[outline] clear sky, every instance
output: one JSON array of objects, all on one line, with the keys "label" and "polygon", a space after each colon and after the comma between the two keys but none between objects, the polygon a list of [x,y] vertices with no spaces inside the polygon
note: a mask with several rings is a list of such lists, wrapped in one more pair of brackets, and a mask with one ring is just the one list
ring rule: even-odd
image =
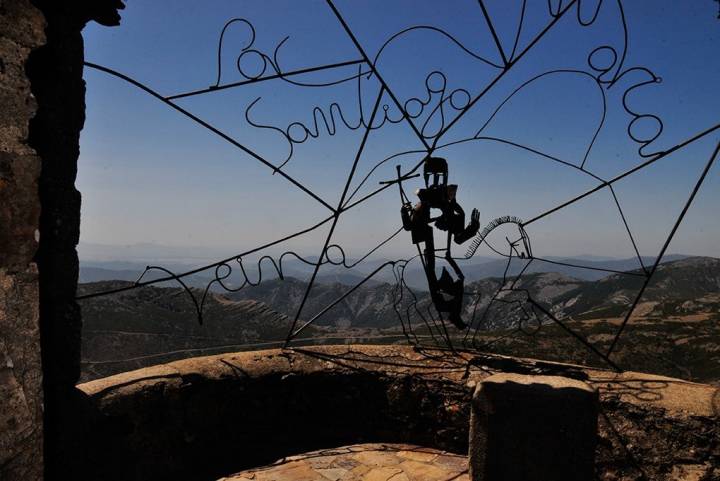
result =
[{"label": "clear sky", "polygon": [[[575,5],[438,141],[438,146],[465,141],[436,151],[450,163],[450,181],[459,185],[459,200],[466,210],[480,209],[482,225],[503,214],[529,219],[599,184],[594,175],[607,180],[641,163],[637,144],[625,132],[633,118],[623,107],[623,95],[630,112],[661,117],[665,126],[658,138],[642,149],[645,154],[663,151],[720,122],[720,24],[715,1],[634,0],[622,3],[629,33],[623,69],[647,67],[663,81],[628,90],[651,76],[638,69],[599,89],[586,58],[597,46],[612,46],[620,56],[624,49],[622,24],[617,1],[581,1],[580,20],[591,25],[580,25]],[[87,68],[87,120],[82,135],[77,187],[83,193],[81,242],[119,245],[153,243],[187,247],[201,258],[209,252],[235,254],[314,224],[330,214],[326,208],[266,166],[139,89],[107,74]],[[244,80],[234,65],[240,53],[251,48],[270,55],[287,35],[276,61],[283,72],[362,58],[325,1],[128,0],[121,27],[107,28],[91,24],[85,30],[86,60],[127,74],[165,96],[216,85],[218,37],[226,20],[243,17],[255,26],[255,43],[249,48],[250,30],[243,21],[228,26],[222,48],[220,85]],[[279,79],[173,100],[277,166],[287,161],[284,171],[336,207],[364,132],[347,128],[340,120],[340,112],[351,127],[359,122],[358,88],[364,121],[368,122],[379,87],[378,79],[364,77],[327,87],[301,87]],[[450,104],[462,106],[482,91],[500,73],[502,60],[477,1],[339,1],[335,4],[371,59],[393,34],[414,25],[432,26],[453,36],[467,51],[438,30],[417,29],[397,37],[384,49],[375,66],[401,103],[415,98],[408,107],[429,136],[439,127],[440,75],[445,74],[445,126],[459,113]],[[615,192],[642,254],[655,256],[720,136],[719,130],[615,184]],[[634,253],[612,195],[607,188],[528,226],[535,254],[542,256],[598,255],[630,258]],[[333,241],[345,246],[350,257],[358,257],[400,227],[398,190],[391,188],[341,215]],[[669,252],[720,256],[720,167],[713,167]],[[424,148],[406,123],[387,124],[371,131],[349,191],[354,191],[376,163],[396,153]],[[523,4],[522,0],[487,0],[487,9],[507,58],[513,49]],[[551,19],[544,0],[528,0],[515,53],[522,52]],[[373,172],[354,198],[377,189],[379,181],[395,178],[396,163],[406,171],[423,157],[419,152],[391,159]],[[320,83],[355,76],[364,65],[353,65],[291,78],[297,82]],[[327,232],[326,226],[282,246],[317,255]],[[332,136],[321,122],[318,135],[302,143],[290,142],[307,136],[301,124],[314,131],[314,106],[337,122]],[[402,233],[379,256],[413,255],[409,234]],[[644,117],[632,124],[635,137],[651,137],[657,128],[655,121]],[[263,65],[252,51],[241,59],[245,74],[255,75]],[[532,82],[503,104],[513,91],[535,76],[554,69],[587,71],[591,74],[553,73]],[[401,116],[387,93],[381,100],[392,120]],[[608,47],[593,57],[596,68],[613,60]],[[603,114],[603,94],[608,105],[603,126],[579,171]],[[576,166],[564,165],[506,142],[523,145]],[[414,179],[405,183],[409,194],[420,184]],[[620,58],[601,80],[612,79]],[[477,135],[506,141],[473,139]]]}]

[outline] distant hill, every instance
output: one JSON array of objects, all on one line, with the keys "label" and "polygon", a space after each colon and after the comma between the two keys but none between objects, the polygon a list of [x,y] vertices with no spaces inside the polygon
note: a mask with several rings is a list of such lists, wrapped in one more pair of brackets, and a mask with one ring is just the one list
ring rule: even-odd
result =
[{"label": "distant hill", "polygon": [[[581,258],[548,257],[547,259],[535,259],[524,272],[528,274],[537,273],[556,273],[582,280],[592,281],[601,279],[613,274],[606,270],[624,272],[641,268],[638,258],[617,259],[593,258],[589,256]],[[513,258],[509,267],[505,259],[496,259],[482,262],[462,261],[461,266],[467,280],[472,281],[495,277],[502,277],[506,270],[509,275],[513,276],[519,274],[523,269],[527,261],[522,259]],[[425,285],[424,273],[420,267],[415,267],[407,270],[405,275],[407,284],[414,287]],[[664,258],[665,263],[688,257],[681,255],[669,255]],[[648,257],[642,257],[643,265],[650,267],[656,259]]]},{"label": "distant hill", "polygon": [[[579,318],[617,317],[625,312],[642,284],[644,277],[615,274],[593,281],[582,280],[559,273],[526,273],[516,285],[516,290],[527,290],[533,299],[546,305],[556,316]],[[644,315],[673,315],[717,311],[720,288],[720,259],[704,257],[692,257],[661,264],[639,307]],[[327,314],[317,320],[317,324],[341,327],[370,327],[385,328],[397,326],[398,321],[392,305],[394,285],[383,283],[361,287]],[[239,292],[226,294],[228,298],[235,300],[257,299],[288,315],[293,315],[305,291],[306,282],[290,278],[284,281],[277,279],[265,282],[255,287],[249,286]],[[466,296],[463,319],[479,318],[490,304],[493,296],[501,286],[502,277],[491,277],[466,284],[466,293],[480,293],[480,301],[475,305],[473,296]],[[524,315],[517,303],[503,303],[523,296],[511,292],[502,294],[500,302],[493,302],[483,326],[487,329],[499,329],[515,326]],[[311,316],[342,295],[349,287],[342,284],[316,282],[303,311],[303,317]],[[430,304],[429,297],[425,291],[416,291],[420,308],[424,309]],[[631,272],[641,274],[640,269]]]},{"label": "distant hill", "polygon": [[[146,287],[107,296],[80,301],[83,320],[82,345],[84,379],[191,356],[246,349],[273,346],[285,339],[290,320],[261,302],[250,300],[234,302],[212,293],[206,301],[203,326],[198,324],[193,306],[186,292],[177,288]],[[115,281],[81,285],[78,294],[126,286],[130,283]],[[304,334],[310,336],[318,334],[312,325]]]},{"label": "distant hill", "polygon": [[[475,305],[472,297],[466,296],[462,319],[470,323],[474,314],[477,323],[481,323],[482,329],[488,330],[512,328],[518,326],[520,321],[526,318],[530,311],[525,301],[527,297],[523,291],[527,291],[533,299],[547,306],[553,306],[559,298],[564,298],[570,293],[581,290],[592,283],[556,273],[533,273],[524,275],[515,285],[515,291],[504,290],[493,303],[495,295],[501,287],[502,279],[498,278],[485,279],[466,285],[466,292],[480,293],[479,302]],[[508,278],[506,288],[511,284],[513,278]]]},{"label": "distant hill", "polygon": [[[705,257],[691,257],[660,265],[617,344],[612,359],[623,368],[637,371],[661,374],[720,386],[720,259]],[[588,340],[601,352],[607,351],[642,282],[642,278],[619,275],[614,275],[595,282],[583,282],[575,288],[552,297],[551,309],[565,324]],[[521,331],[508,336],[507,331],[482,333],[479,345],[499,354],[528,356],[543,359],[565,361],[607,367],[604,362],[579,343],[575,341],[557,325],[551,323],[545,325],[534,335],[524,335]]]},{"label": "distant hill", "polygon": [[[586,281],[558,273],[525,273],[515,286],[516,291],[526,290],[535,300],[544,304],[558,317],[583,319],[622,316],[635,296],[643,281],[643,277],[614,274],[596,281]],[[692,257],[661,264],[643,298],[638,313],[645,316],[674,315],[717,311],[720,301],[720,259],[705,257]],[[365,284],[316,321],[316,325],[343,328],[388,328],[397,326],[398,322],[393,305],[394,285],[378,282]],[[217,293],[210,297],[212,301],[257,301],[271,307],[277,313],[293,317],[308,286],[305,281],[289,277],[282,280],[277,278],[265,281],[256,286],[246,286],[242,291]],[[302,319],[308,319],[342,296],[351,287],[343,283],[317,280],[303,308]],[[502,279],[495,276],[466,284],[466,292],[481,294],[476,306],[474,296],[467,295],[464,307],[464,318],[468,320],[482,315],[501,285]],[[514,326],[522,315],[516,303],[501,302],[520,299],[522,295],[506,291],[488,312],[485,328],[496,329]],[[416,291],[420,308],[425,309],[431,303],[426,291]],[[113,283],[94,283],[81,286],[83,290],[90,292],[101,290]],[[146,306],[138,303],[133,309],[141,313]],[[184,296],[177,296],[185,303],[184,310],[191,307]],[[127,303],[140,301],[132,297]],[[92,304],[102,302],[102,297]],[[167,292],[173,292],[173,288],[167,288]]]},{"label": "distant hill", "polygon": [[[385,283],[376,283],[362,286],[336,306],[329,313],[317,319],[317,325],[344,328],[352,327],[377,328],[393,327],[397,325],[393,304],[392,291],[395,287]],[[263,283],[257,286],[249,286],[238,292],[224,294],[227,298],[235,301],[254,299],[270,305],[279,312],[292,317],[299,306],[307,286],[306,282],[293,278],[285,278],[285,280],[275,279]],[[308,319],[347,292],[350,286],[336,282],[332,283],[316,282],[303,309],[303,319]]]},{"label": "distant hill", "polygon": [[[661,264],[644,294],[635,314],[645,317],[661,317],[690,314],[720,312],[720,259],[708,257],[692,257]],[[591,319],[624,316],[642,284],[643,278],[616,274],[592,283],[583,284],[579,289],[569,292],[554,299],[558,312],[567,316],[571,315],[578,319]],[[633,272],[642,273],[638,270]]]},{"label": "distant hill", "polygon": [[[117,261],[105,262],[90,261],[81,263],[79,275],[79,283],[85,283],[120,280],[136,281],[148,265],[135,262],[121,262]],[[339,283],[350,285],[360,282],[365,276],[362,270],[356,269],[347,269],[343,267],[324,265],[316,279],[320,282],[327,283]],[[286,278],[309,279],[312,273],[313,267],[297,261],[288,261],[283,263],[283,273]],[[187,284],[198,287],[203,287],[213,279],[214,271],[210,269],[184,278]],[[224,280],[225,285],[236,286],[243,284],[244,279],[241,270],[235,265],[231,275]],[[262,265],[262,280],[267,281],[280,278],[277,272],[268,261]],[[182,273],[198,266],[194,264],[161,264],[171,272]],[[245,267],[249,279],[255,284],[259,278],[257,264],[248,263]],[[168,275],[160,270],[152,270],[143,275],[143,280],[152,280]],[[369,284],[377,284],[381,281],[370,280]]]},{"label": "distant hill", "polygon": [[139,271],[127,269],[111,269],[99,267],[83,266],[80,270],[79,282],[84,283],[119,280],[120,281],[133,281],[137,280],[140,274]]}]

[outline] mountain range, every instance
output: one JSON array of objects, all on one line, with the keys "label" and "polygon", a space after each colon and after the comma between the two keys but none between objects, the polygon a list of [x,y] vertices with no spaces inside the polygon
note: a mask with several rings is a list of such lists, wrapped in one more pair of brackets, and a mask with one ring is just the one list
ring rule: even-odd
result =
[{"label": "mountain range", "polygon": [[[179,358],[225,351],[278,346],[282,343],[307,287],[304,280],[287,277],[283,280],[275,278],[237,292],[209,293],[204,311],[203,326],[198,324],[194,307],[187,293],[182,288],[150,286],[81,301],[83,316],[83,379]],[[503,278],[494,277],[468,283],[465,292],[479,294],[479,298],[468,294],[463,310],[464,320],[481,319],[483,331],[489,333],[522,327],[539,327],[527,300],[527,294],[565,322],[602,322],[619,323],[643,283],[642,269],[623,274],[615,274],[591,281],[574,278],[560,273],[526,273],[511,289],[496,295],[503,283]],[[647,322],[709,322],[709,330],[716,329],[720,310],[720,259],[705,257],[689,257],[660,264],[633,316]],[[345,338],[372,340],[378,332],[401,343],[400,326],[394,303],[395,285],[378,282],[362,286],[318,319],[301,334],[315,342],[336,342]],[[304,306],[300,321],[307,320],[348,291],[350,286],[337,282],[316,282]],[[131,285],[125,281],[102,281],[79,285],[79,295]],[[418,311],[425,313],[430,306],[429,295],[424,291],[416,291]],[[399,312],[415,312],[407,292],[397,305]],[[422,328],[419,318],[410,317],[415,326]]]},{"label": "mountain range", "polygon": [[[525,269],[525,273],[537,273],[546,272],[557,273],[583,280],[597,280],[608,276],[614,271],[622,272],[637,269],[642,267],[638,258],[617,259],[584,256],[573,258],[551,257],[541,259],[537,258]],[[112,261],[82,260],[80,268],[80,283],[114,280],[136,281],[148,264],[135,261]],[[507,275],[517,275],[525,266],[526,260],[513,258],[509,264],[505,259],[474,257],[459,262],[466,278],[469,282],[491,277],[501,277],[507,271]],[[338,283],[350,285],[358,283],[383,263],[387,259],[371,259],[358,264],[352,268],[325,264],[318,273],[317,281],[324,283]],[[283,277],[291,277],[301,280],[308,280],[312,274],[314,266],[292,258],[286,258],[282,264]],[[256,264],[248,262],[244,266],[249,279],[255,283],[258,279],[269,280],[280,278],[277,271],[270,262],[264,261],[260,270]],[[426,281],[421,265],[411,265],[405,271],[405,281],[408,286],[417,289],[426,290]],[[214,271],[210,269],[188,277],[189,284],[199,287],[203,286],[213,278]],[[199,264],[181,263],[176,260],[159,264],[173,272],[180,273],[196,268]],[[370,280],[369,284],[394,283],[394,275],[389,268],[381,271]],[[228,285],[241,285],[244,279],[237,264],[230,262],[234,268],[232,274],[225,280]],[[166,275],[159,271],[152,271],[145,274],[144,279],[154,279]],[[675,254],[664,257],[665,262],[681,259],[689,256]],[[644,266],[651,266],[655,259],[649,257],[641,257]],[[348,264],[352,264],[354,260],[348,260]]]},{"label": "mountain range", "polygon": [[[151,286],[119,293],[80,301],[83,318],[82,345],[83,380],[104,376],[113,373],[187,357],[254,348],[276,347],[284,341],[290,320],[286,316],[271,309],[264,303],[252,300],[230,301],[222,296],[211,294],[207,299],[203,315],[203,325],[199,324],[195,308],[190,298],[184,290],[177,288],[160,288]],[[79,285],[78,295],[101,289],[106,290],[131,285],[124,281],[106,281],[97,283]],[[317,336],[318,330],[311,326],[304,332],[305,336]]]},{"label": "mountain range", "polygon": [[[463,312],[466,322],[488,310],[483,326],[487,329],[502,329],[514,326],[526,315],[519,301],[526,301],[525,291],[536,301],[547,306],[553,314],[561,318],[581,319],[620,316],[624,314],[644,281],[643,271],[638,269],[622,274],[613,274],[597,280],[584,280],[553,272],[525,273],[510,291],[503,291],[495,297],[503,283],[502,277],[490,277],[466,284],[465,291],[476,295],[466,295]],[[714,312],[720,304],[720,259],[705,257],[692,257],[660,264],[638,307],[644,316],[678,315],[694,312]],[[393,305],[394,285],[383,283],[359,288],[325,315],[317,319],[317,325],[387,328],[397,324],[398,320]],[[284,280],[274,279],[255,286],[248,286],[240,291],[225,294],[231,300],[259,300],[288,315],[294,315],[307,285],[304,281],[290,278]],[[305,315],[316,313],[348,291],[348,286],[338,283],[327,284],[320,282],[312,289],[303,309]],[[417,291],[419,309],[424,312],[431,302],[426,291]],[[506,289],[514,278],[508,275]],[[403,302],[402,309],[409,305]]]}]

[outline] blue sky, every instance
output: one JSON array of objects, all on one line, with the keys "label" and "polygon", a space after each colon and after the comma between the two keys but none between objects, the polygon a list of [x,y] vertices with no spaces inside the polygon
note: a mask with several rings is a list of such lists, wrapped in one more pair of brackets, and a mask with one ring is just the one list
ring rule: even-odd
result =
[{"label": "blue sky", "polygon": [[[190,251],[234,254],[311,225],[330,214],[328,210],[267,167],[140,90],[102,72],[87,69],[87,120],[82,136],[77,185],[83,196],[81,235],[82,242],[120,245],[147,243],[187,246]],[[215,85],[218,37],[226,20],[243,17],[255,26],[254,48],[269,55],[287,35],[278,62],[284,71],[359,59],[359,54],[324,1],[142,1],[128,0],[121,27],[107,28],[91,24],[85,29],[86,60],[126,73],[165,96]],[[490,118],[481,135],[521,144],[579,166],[602,116],[602,95],[589,75],[558,73],[544,76],[516,94],[492,117],[492,113],[512,92],[529,79],[553,69],[590,71],[586,57],[601,44],[623,51],[623,32],[617,2],[582,2],[582,19],[588,19],[599,4],[598,16],[589,27],[578,24],[575,5],[439,142],[439,146],[473,137]],[[623,3],[629,34],[624,69],[643,65],[663,80],[631,91],[626,99],[631,111],[662,117],[665,129],[643,152],[660,152],[720,122],[720,28],[716,4],[709,0],[686,2],[646,0]],[[477,206],[483,224],[504,214],[529,219],[598,184],[590,173],[606,180],[642,162],[637,145],[625,133],[632,118],[622,107],[623,94],[648,75],[634,70],[606,89],[606,120],[581,171],[497,141],[472,139],[436,151],[450,162],[450,181],[459,184],[459,200],[467,211]],[[315,105],[328,117],[335,102],[351,125],[359,120],[357,81],[321,88],[298,87],[278,79],[250,85],[177,100],[177,104],[223,131],[276,165],[288,160],[283,171],[305,184],[334,207],[337,203],[364,131],[338,125],[334,136],[321,128],[318,137],[292,146],[277,130],[253,127],[245,121],[246,111],[254,123],[285,130],[296,121],[312,127]],[[464,51],[442,34],[425,28],[399,37],[384,50],[376,67],[400,101],[428,98],[427,82],[436,90],[416,125],[421,126],[438,101],[439,70],[447,77],[445,94],[464,88],[474,98],[500,71]],[[472,1],[339,1],[335,3],[371,59],[391,35],[410,26],[427,25],[449,32],[473,54],[499,64],[501,59],[478,4]],[[717,131],[614,186],[642,255],[655,255],[720,136]],[[605,189],[528,227],[535,253],[540,256],[589,254],[628,257],[634,254],[611,194]],[[342,215],[333,240],[344,246],[351,257],[358,257],[400,227],[398,190],[390,189]],[[710,173],[669,251],[720,256],[720,178],[717,165]],[[403,151],[423,148],[405,122],[371,131],[351,191],[379,160]],[[490,0],[486,4],[504,51],[511,52],[523,1]],[[233,64],[250,37],[247,25],[237,21],[228,28],[223,44],[221,85],[243,79]],[[520,53],[550,20],[545,1],[528,0],[517,49]],[[386,162],[359,188],[358,197],[378,187],[378,181],[394,178],[396,163],[406,170],[423,157],[412,153]],[[317,256],[327,231],[325,227],[282,246]],[[355,75],[359,66],[355,65],[293,78],[307,82],[320,82]],[[380,85],[374,77],[360,82],[364,116],[367,121]],[[378,256],[413,255],[409,234],[396,237]],[[656,126],[647,117],[632,125],[635,136],[651,136]],[[252,53],[242,59],[248,73],[260,68]],[[400,115],[386,94],[382,100],[391,119]],[[606,48],[594,58],[597,66],[610,58]],[[405,185],[409,194],[419,185],[416,178]],[[297,138],[303,134],[297,123],[291,132]],[[427,123],[430,131],[438,123],[437,115]],[[466,102],[463,90],[452,101]]]}]

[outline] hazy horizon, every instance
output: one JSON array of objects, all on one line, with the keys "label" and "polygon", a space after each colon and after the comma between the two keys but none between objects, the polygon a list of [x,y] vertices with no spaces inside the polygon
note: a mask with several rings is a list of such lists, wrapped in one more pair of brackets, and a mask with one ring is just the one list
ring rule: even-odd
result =
[{"label": "hazy horizon", "polygon": [[[152,260],[171,260],[177,264],[195,265],[200,262],[217,260],[232,257],[241,252],[226,248],[215,247],[210,248],[199,246],[168,245],[155,243],[119,244],[105,244],[81,242],[78,246],[78,251],[80,262],[117,263],[131,263]],[[559,256],[549,256],[549,258],[583,259],[590,260],[616,260],[633,259],[634,257],[622,257],[581,252]],[[670,251],[664,257],[684,256],[691,257],[716,257],[704,253]],[[305,251],[297,251],[299,255],[308,258],[317,258],[317,254],[310,248]],[[469,260],[483,262],[495,259],[490,256],[475,256]],[[398,256],[371,256],[367,259],[374,260],[387,260]],[[243,258],[256,260],[262,255],[254,254]],[[641,253],[642,257],[653,258],[654,256]],[[157,251],[162,251],[162,255],[157,255]],[[180,262],[184,258],[188,262]],[[272,254],[280,253],[277,251]]]}]

